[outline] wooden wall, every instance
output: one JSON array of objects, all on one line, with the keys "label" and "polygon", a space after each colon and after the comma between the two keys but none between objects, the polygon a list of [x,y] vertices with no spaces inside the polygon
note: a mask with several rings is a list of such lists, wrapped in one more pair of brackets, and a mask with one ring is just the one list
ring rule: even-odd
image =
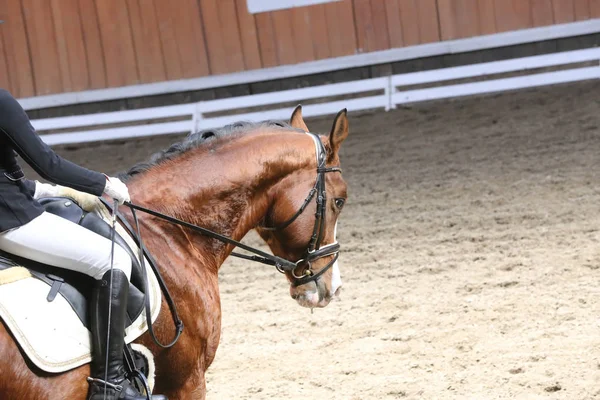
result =
[{"label": "wooden wall", "polygon": [[289,64],[386,49],[600,17],[600,0],[348,0],[306,7],[252,15],[248,13],[245,0],[0,0],[0,19],[6,22],[0,25],[0,86],[9,89],[17,97],[23,97],[198,77]]}]

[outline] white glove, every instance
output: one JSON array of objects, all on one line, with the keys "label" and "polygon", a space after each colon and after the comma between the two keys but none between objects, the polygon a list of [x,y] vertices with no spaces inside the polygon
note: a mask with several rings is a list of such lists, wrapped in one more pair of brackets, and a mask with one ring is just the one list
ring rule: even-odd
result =
[{"label": "white glove", "polygon": [[130,197],[129,192],[127,186],[119,179],[114,177],[110,177],[106,176],[107,180],[106,185],[104,191],[107,195],[116,200],[122,205],[125,201],[130,202]]},{"label": "white glove", "polygon": [[43,197],[55,197],[59,196],[59,190],[58,186],[55,186],[50,184],[42,183],[36,180],[35,183],[35,188],[34,199],[37,200]]}]

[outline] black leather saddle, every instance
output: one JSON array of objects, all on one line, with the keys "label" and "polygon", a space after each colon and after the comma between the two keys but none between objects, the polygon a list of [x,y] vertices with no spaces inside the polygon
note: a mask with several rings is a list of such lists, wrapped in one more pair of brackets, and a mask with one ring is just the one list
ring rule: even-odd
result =
[{"label": "black leather saddle", "polygon": [[[85,326],[89,329],[88,308],[88,296],[91,296],[94,279],[81,273],[55,267],[23,258],[0,250],[0,271],[15,266],[21,266],[27,268],[33,276],[48,284],[48,292],[47,301],[52,302],[58,293],[62,294]],[[104,237],[110,239],[112,230],[109,224],[95,214],[85,212],[73,199],[58,197],[37,200],[44,206],[46,211],[64,218]],[[136,320],[144,308],[145,292],[144,274],[132,250],[121,236],[116,232],[115,237],[115,244],[125,249],[132,259],[132,273],[130,283],[127,310],[128,320],[125,326],[130,326],[132,322]],[[58,236],[55,240],[64,240]]]}]

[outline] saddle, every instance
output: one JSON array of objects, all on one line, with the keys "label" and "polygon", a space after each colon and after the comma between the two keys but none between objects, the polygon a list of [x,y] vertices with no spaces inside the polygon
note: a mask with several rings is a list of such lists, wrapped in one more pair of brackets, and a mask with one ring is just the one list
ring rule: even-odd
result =
[{"label": "saddle", "polygon": [[[49,285],[47,299],[48,303],[54,301],[59,293],[63,296],[73,309],[85,327],[89,329],[88,308],[88,298],[92,292],[93,278],[80,273],[59,268],[20,257],[0,250],[0,271],[17,266],[25,267],[35,277]],[[108,223],[95,214],[84,211],[77,203],[67,198],[45,198],[39,200],[47,212],[57,215],[81,226],[110,240],[112,228]],[[127,312],[128,318],[126,325],[127,328],[139,317],[143,310],[145,297],[145,287],[141,267],[131,248],[119,233],[115,233],[115,245],[121,246],[130,256],[132,260],[132,271],[130,283]]]},{"label": "saddle", "polygon": [[[52,373],[64,372],[87,363],[91,360],[91,334],[89,328],[91,315],[88,315],[88,296],[91,296],[94,279],[86,275],[19,257],[0,250],[0,318],[19,344],[24,354],[41,370]],[[162,297],[160,283],[146,258],[144,271],[137,257],[137,243],[121,225],[117,224],[115,232],[115,245],[121,246],[132,258],[132,272],[129,289],[125,341],[137,353],[143,350],[140,345],[130,343],[148,330],[148,321],[154,322],[160,313]],[[85,212],[72,198],[62,197],[38,199],[47,212],[66,219],[109,239],[113,233],[108,218],[95,213]],[[146,300],[150,310],[148,319],[145,310]],[[143,357],[148,361],[152,354],[146,353]]]}]

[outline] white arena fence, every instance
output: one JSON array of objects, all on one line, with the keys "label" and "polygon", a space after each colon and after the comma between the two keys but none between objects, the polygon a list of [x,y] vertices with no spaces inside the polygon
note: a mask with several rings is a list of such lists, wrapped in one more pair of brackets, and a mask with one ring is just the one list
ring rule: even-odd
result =
[{"label": "white arena fence", "polygon": [[[589,49],[572,51],[404,74],[260,94],[228,98],[197,103],[74,116],[33,120],[32,124],[42,135],[43,140],[50,145],[69,144],[191,132],[218,127],[241,120],[253,121],[269,119],[288,119],[291,114],[290,104],[308,103],[303,106],[303,115],[309,118],[337,113],[341,108],[347,108],[349,112],[378,109],[391,110],[398,105],[464,96],[485,94],[600,78],[600,48]],[[157,122],[162,119],[177,119],[177,121]],[[66,130],[70,132],[50,133],[43,132]],[[261,107],[257,112],[246,110]],[[470,80],[461,84],[460,80]],[[515,76],[497,76],[502,74]]]}]

